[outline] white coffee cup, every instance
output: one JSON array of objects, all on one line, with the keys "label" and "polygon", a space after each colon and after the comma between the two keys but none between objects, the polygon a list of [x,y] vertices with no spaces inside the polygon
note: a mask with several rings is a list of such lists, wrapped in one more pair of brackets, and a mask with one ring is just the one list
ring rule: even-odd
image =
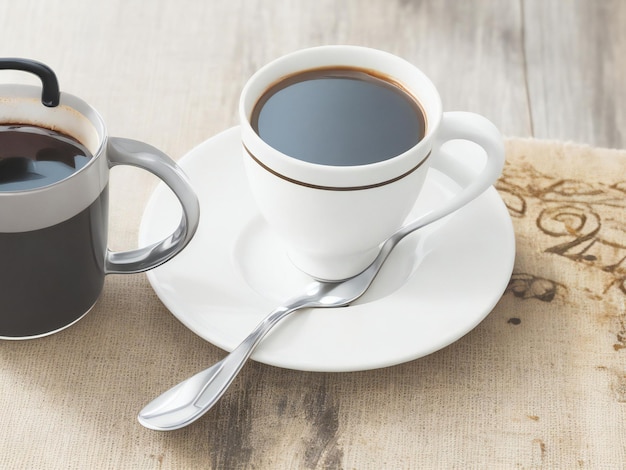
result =
[{"label": "white coffee cup", "polygon": [[[440,149],[445,142],[457,139],[472,141],[484,149],[487,156],[485,166],[460,196],[442,203],[433,213],[427,214],[428,221],[437,219],[456,210],[463,203],[476,197],[493,184],[501,172],[504,160],[502,137],[494,125],[484,117],[471,113],[443,112],[440,97],[434,85],[418,68],[403,59],[379,50],[354,46],[322,46],[294,52],[265,65],[251,77],[244,87],[240,97],[239,110],[244,161],[250,187],[261,213],[271,227],[283,240],[291,260],[301,270],[317,279],[338,280],[358,274],[372,262],[378,252],[380,244],[405,224],[427,177],[428,169],[434,160],[446,173],[455,173],[455,161],[462,161],[464,155],[455,155],[452,162]],[[267,90],[281,80],[311,70],[334,67],[353,68],[374,74],[414,97],[423,112],[426,124],[423,138],[409,149],[394,157],[372,163],[342,166],[309,162],[286,154],[269,145],[256,131],[251,121],[253,110]]]}]

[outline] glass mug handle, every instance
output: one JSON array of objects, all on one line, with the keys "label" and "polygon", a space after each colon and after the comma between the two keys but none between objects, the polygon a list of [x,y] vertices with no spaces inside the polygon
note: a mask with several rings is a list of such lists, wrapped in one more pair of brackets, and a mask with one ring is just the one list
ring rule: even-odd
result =
[{"label": "glass mug handle", "polygon": [[198,200],[187,177],[173,160],[162,152],[148,144],[138,141],[124,138],[110,137],[107,146],[107,154],[110,168],[119,165],[130,165],[149,171],[166,183],[176,196],[181,204],[183,213],[179,224],[175,231],[165,239],[142,248],[121,252],[113,252],[107,249],[107,254],[105,264],[105,274],[136,273],[146,271],[163,264],[182,250],[190,241],[198,227],[200,210]]},{"label": "glass mug handle", "polygon": [[[461,190],[441,206],[425,214],[401,229],[404,232],[413,230],[415,226],[420,227],[434,222],[452,213],[480,195],[493,184],[501,174],[505,158],[504,146],[501,134],[495,126],[489,120],[478,114],[467,112],[444,112],[433,153],[431,167],[450,177],[462,186]],[[448,141],[457,139],[470,141],[480,146],[486,153],[487,158],[483,168],[478,175],[468,175],[463,166],[459,164],[463,157],[442,150],[441,146]]]}]

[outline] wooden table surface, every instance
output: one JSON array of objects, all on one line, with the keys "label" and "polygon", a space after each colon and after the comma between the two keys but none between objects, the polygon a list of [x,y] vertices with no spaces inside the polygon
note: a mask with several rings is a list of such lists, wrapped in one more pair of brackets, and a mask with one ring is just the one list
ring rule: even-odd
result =
[{"label": "wooden table surface", "polygon": [[[177,157],[215,133],[236,124],[236,102],[244,82],[261,65],[292,50],[316,45],[345,43],[376,47],[399,55],[418,65],[439,87],[445,110],[472,110],[491,118],[505,135],[573,141],[600,147],[626,148],[626,5],[620,0],[593,1],[497,0],[466,1],[364,0],[299,2],[292,0],[267,0],[260,2],[238,0],[195,1],[138,0],[97,2],[24,0],[19,2],[0,1],[0,23],[2,30],[1,55],[33,57],[49,64],[58,72],[62,88],[86,98],[109,120],[112,134],[121,133],[150,141]],[[154,113],[154,118],[144,123],[133,120],[133,108]],[[110,99],[110,88],[116,89],[114,99]]]},{"label": "wooden table surface", "polygon": [[[440,90],[445,110],[470,110],[487,116],[508,136],[579,142],[595,147],[626,148],[626,2],[618,0],[493,0],[467,1],[445,0],[260,0],[118,0],[96,1],[72,0],[0,0],[0,57],[29,57],[46,63],[56,70],[62,89],[83,98],[97,108],[108,123],[110,134],[147,141],[179,160],[191,148],[237,123],[236,107],[240,91],[247,78],[266,62],[296,49],[325,44],[356,44],[386,50],[413,62],[429,76]],[[262,448],[250,448],[248,428],[256,418],[250,410],[262,379],[270,377],[274,390],[285,390],[286,401],[275,402],[280,411],[277,420],[299,415],[311,425],[299,439],[302,446],[293,457],[294,466],[341,468],[342,454],[333,454],[333,439],[339,425],[334,400],[359,400],[359,394],[342,389],[341,397],[327,398],[337,384],[333,375],[276,371],[254,362],[246,370],[229,405],[210,418],[215,431],[203,440],[195,436],[194,446],[210,449],[211,458],[202,465],[218,468],[243,468],[264,454]],[[111,247],[116,250],[136,244],[137,227],[146,202],[157,181],[133,169],[115,169],[111,186]],[[180,379],[191,373],[197,364],[184,368],[186,360],[209,365],[224,353],[178,325],[177,333],[163,339],[163,348],[169,348]],[[0,82],[37,82],[32,77],[16,72],[0,71]],[[387,390],[391,394],[409,375],[391,383],[395,373],[409,373],[408,369],[397,369],[382,376],[390,380]],[[156,449],[147,468],[159,468],[163,461]],[[144,282],[143,300],[156,303],[154,294]],[[346,451],[346,458],[369,465],[351,453],[360,451],[358,446]],[[364,374],[352,375],[344,387],[355,387]],[[387,440],[383,434],[378,445],[383,453]],[[355,427],[364,416],[355,415],[350,424]],[[183,447],[184,433],[174,438]],[[124,284],[109,281],[107,289]],[[148,430],[133,428],[133,436]],[[376,454],[370,442],[368,453]],[[377,404],[385,403],[380,393]],[[124,449],[132,448],[132,438]]]}]

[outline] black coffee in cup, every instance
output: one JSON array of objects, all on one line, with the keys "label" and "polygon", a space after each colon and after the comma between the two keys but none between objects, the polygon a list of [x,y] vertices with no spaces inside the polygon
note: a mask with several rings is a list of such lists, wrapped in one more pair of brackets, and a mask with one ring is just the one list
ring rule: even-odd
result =
[{"label": "black coffee in cup", "polygon": [[349,67],[329,67],[310,70],[289,76],[276,83],[263,94],[254,107],[251,118],[252,127],[265,142],[286,155],[312,163],[336,166],[349,166],[369,164],[390,159],[403,153],[415,145],[424,137],[426,129],[426,119],[419,102],[399,84],[372,71]]},{"label": "black coffee in cup", "polygon": [[71,136],[53,130],[30,125],[14,124],[2,124],[0,128],[0,191],[17,191],[33,189],[53,184],[66,178],[82,168],[91,160],[92,156],[88,149]]},{"label": "black coffee in cup", "polygon": [[0,307],[5,315],[0,315],[0,332],[3,337],[30,337],[56,331],[72,323],[89,311],[102,289],[104,281],[104,270],[106,247],[108,188],[105,188],[97,199],[77,215],[52,226],[19,233],[0,233],[0,292],[12,294],[1,296]]},{"label": "black coffee in cup", "polygon": [[[2,308],[12,315],[1,317],[0,325],[3,337],[34,336],[59,329],[80,317],[92,306],[102,287],[104,279],[104,258],[106,250],[105,230],[108,191],[105,187],[97,199],[77,215],[53,225],[25,232],[0,233],[0,291],[12,293],[0,301]],[[4,124],[0,126],[0,192],[26,191],[45,187],[63,180],[83,168],[93,157],[86,147],[69,135],[49,129],[30,125]],[[47,311],[45,316],[36,313],[43,310]],[[22,217],[32,217],[29,212]],[[54,206],[46,210],[55,211]]]}]

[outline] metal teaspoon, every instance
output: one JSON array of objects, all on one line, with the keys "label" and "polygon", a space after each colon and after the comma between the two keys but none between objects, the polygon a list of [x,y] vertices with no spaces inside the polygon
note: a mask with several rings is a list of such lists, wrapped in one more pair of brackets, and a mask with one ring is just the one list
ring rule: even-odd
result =
[{"label": "metal teaspoon", "polygon": [[[482,171],[490,176],[475,179],[445,204],[441,207],[430,212],[398,230],[382,244],[379,254],[371,264],[360,274],[342,281],[315,281],[308,285],[303,294],[291,298],[268,314],[255,328],[245,340],[223,359],[207,369],[185,380],[162,394],[143,408],[138,415],[139,423],[150,429],[164,431],[175,430],[191,424],[212,408],[225,392],[259,343],[272,328],[291,313],[304,308],[329,308],[346,306],[363,295],[371,284],[394,247],[407,235],[448,215],[459,209],[484,192],[499,176],[504,158],[503,148],[501,161]],[[439,169],[462,185],[469,179],[467,174],[459,170],[449,155],[444,154],[435,159],[434,167]]]}]

